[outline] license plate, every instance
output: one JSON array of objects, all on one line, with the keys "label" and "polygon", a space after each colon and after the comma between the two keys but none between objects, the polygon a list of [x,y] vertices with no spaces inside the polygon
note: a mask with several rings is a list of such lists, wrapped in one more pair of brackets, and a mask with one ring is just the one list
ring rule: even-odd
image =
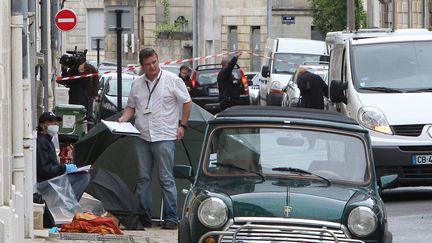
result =
[{"label": "license plate", "polygon": [[208,92],[209,96],[217,96],[219,95],[219,91],[218,88],[208,88]]},{"label": "license plate", "polygon": [[432,164],[432,155],[430,154],[426,155],[412,155],[412,164],[416,165],[427,164]]}]

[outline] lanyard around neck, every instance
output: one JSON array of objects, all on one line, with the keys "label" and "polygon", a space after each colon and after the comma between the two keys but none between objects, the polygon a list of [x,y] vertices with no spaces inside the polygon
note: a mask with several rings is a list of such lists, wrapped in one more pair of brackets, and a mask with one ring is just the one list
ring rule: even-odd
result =
[{"label": "lanyard around neck", "polygon": [[149,91],[149,95],[147,104],[146,109],[148,109],[150,100],[151,100],[151,97],[155,89],[159,82],[162,75],[162,69],[161,72],[154,85],[151,90],[149,86],[147,79],[146,81],[146,83],[145,81],[147,87]]}]

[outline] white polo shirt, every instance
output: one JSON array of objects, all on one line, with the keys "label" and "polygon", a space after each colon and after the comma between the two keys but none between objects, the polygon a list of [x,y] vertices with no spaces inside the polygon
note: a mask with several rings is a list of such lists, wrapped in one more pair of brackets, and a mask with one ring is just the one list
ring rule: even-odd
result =
[{"label": "white polo shirt", "polygon": [[[131,91],[128,98],[127,106],[135,109],[135,126],[141,133],[140,137],[147,141],[152,142],[168,140],[176,140],[180,110],[184,103],[190,102],[191,99],[186,86],[182,79],[170,72],[161,70],[155,80],[148,80],[145,74],[133,81]],[[152,89],[153,91],[150,96]]]}]

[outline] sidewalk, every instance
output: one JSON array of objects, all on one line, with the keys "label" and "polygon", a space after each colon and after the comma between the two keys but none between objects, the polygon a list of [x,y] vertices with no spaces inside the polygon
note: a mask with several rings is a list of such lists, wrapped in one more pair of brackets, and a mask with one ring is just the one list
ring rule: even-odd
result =
[{"label": "sidewalk", "polygon": [[159,225],[155,225],[151,228],[147,228],[141,231],[131,231],[123,230],[124,235],[122,236],[107,235],[103,236],[94,234],[66,233],[61,235],[59,234],[48,234],[48,229],[40,230],[35,230],[35,235],[34,239],[27,239],[23,242],[28,243],[82,243],[93,242],[98,243],[102,242],[111,243],[153,243],[177,243],[177,230],[162,230]]}]

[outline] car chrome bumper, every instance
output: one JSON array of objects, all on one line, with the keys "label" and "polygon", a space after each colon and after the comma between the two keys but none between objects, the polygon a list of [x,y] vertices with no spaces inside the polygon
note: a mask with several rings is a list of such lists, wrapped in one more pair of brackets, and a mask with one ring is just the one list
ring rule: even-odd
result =
[{"label": "car chrome bumper", "polygon": [[225,230],[221,231],[212,231],[205,234],[200,238],[199,242],[204,242],[205,239],[212,236],[219,238],[218,242],[224,243],[233,242],[307,242],[328,242],[351,243],[364,243],[364,241],[353,239],[350,238],[348,232],[345,227],[339,224],[325,221],[277,218],[248,218],[236,218],[235,221],[231,220]]}]

